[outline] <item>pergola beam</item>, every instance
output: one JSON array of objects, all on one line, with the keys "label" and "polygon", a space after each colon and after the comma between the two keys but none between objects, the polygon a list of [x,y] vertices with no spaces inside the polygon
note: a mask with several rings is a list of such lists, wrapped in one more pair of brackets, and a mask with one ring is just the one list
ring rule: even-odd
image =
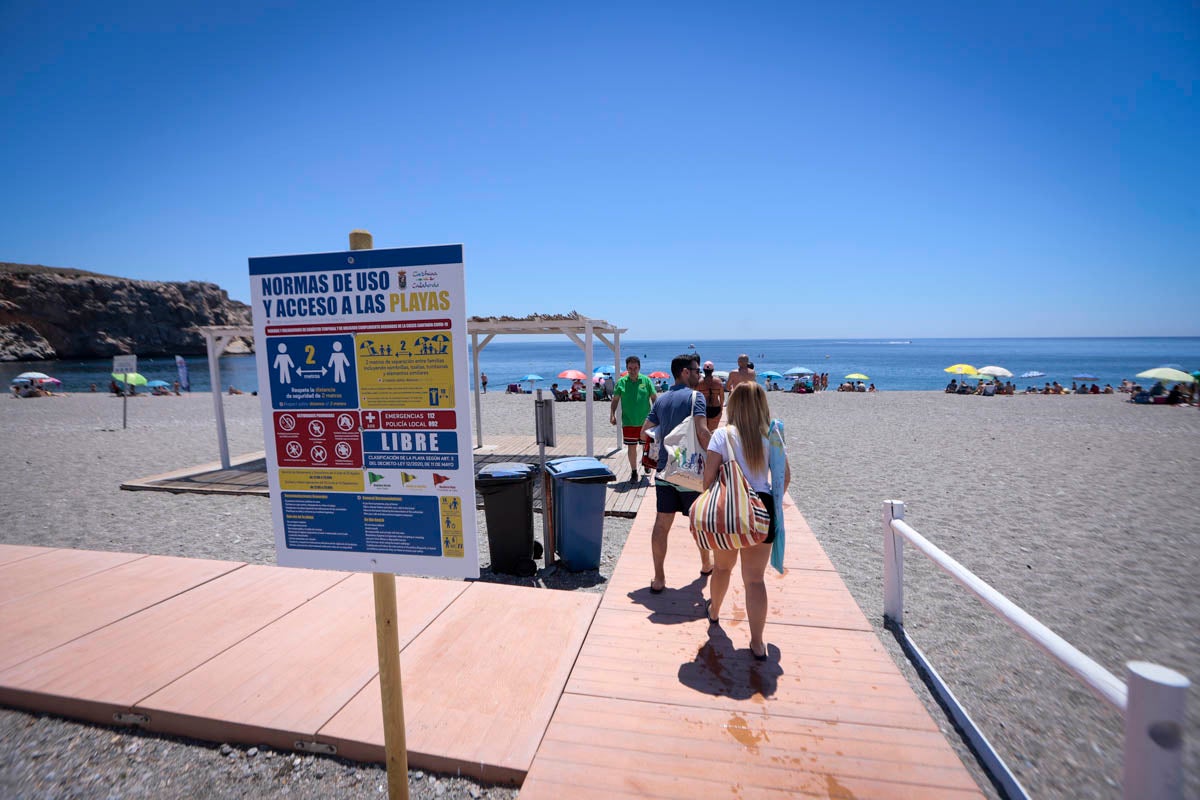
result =
[{"label": "pergola beam", "polygon": [[[499,334],[517,335],[564,334],[584,351],[586,366],[590,379],[593,368],[593,338],[598,339],[614,353],[614,375],[619,374],[619,356],[620,334],[627,331],[604,320],[573,315],[560,318],[538,317],[516,320],[474,317],[467,321],[467,331],[471,338],[472,359],[475,402],[476,447],[483,447],[479,359],[479,353]],[[221,462],[223,469],[231,468],[221,386],[219,359],[234,338],[244,338],[254,342],[254,328],[247,326],[208,326],[200,328],[206,342]],[[593,455],[593,387],[588,385],[586,395],[586,421],[587,455]],[[618,444],[622,441],[619,429],[617,433]]]}]

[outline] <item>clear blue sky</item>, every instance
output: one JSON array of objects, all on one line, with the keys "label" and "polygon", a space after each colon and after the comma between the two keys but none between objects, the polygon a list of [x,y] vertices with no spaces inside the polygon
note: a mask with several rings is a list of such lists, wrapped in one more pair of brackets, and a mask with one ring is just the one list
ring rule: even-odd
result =
[{"label": "clear blue sky", "polygon": [[212,281],[248,301],[247,257],[345,249],[348,230],[369,228],[379,247],[463,242],[466,249],[469,314],[577,311],[625,326],[635,338],[684,338],[1173,335],[1200,334],[1200,8],[1195,3],[1107,2],[894,4],[706,3],[170,2],[0,2],[0,260],[75,267],[133,278]]}]

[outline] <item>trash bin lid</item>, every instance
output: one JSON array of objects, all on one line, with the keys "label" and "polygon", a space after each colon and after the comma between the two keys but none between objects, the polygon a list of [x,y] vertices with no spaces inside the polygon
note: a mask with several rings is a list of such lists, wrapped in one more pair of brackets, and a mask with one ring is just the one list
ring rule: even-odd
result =
[{"label": "trash bin lid", "polygon": [[607,482],[615,479],[615,474],[605,465],[595,458],[581,457],[583,458],[564,459],[563,463],[547,464],[548,469],[552,469],[556,477],[566,480],[578,482]]},{"label": "trash bin lid", "polygon": [[583,462],[588,465],[592,465],[597,462],[595,458],[584,456],[565,456],[546,461],[546,472],[557,478],[564,477],[575,469],[576,462]]},{"label": "trash bin lid", "polygon": [[530,479],[535,469],[533,465],[516,462],[502,462],[484,466],[475,477],[477,485],[489,485],[518,482]]}]

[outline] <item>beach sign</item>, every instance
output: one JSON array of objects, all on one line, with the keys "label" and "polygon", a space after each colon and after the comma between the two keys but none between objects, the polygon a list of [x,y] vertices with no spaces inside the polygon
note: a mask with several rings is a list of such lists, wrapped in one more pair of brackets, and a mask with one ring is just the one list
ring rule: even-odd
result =
[{"label": "beach sign", "polygon": [[137,358],[136,354],[114,355],[113,360],[112,375],[123,375],[122,381],[127,385],[122,390],[123,429],[127,429],[127,389],[128,385],[127,381],[128,375],[132,374],[137,372]]},{"label": "beach sign", "polygon": [[260,393],[278,564],[286,566],[469,578],[478,577],[474,476],[468,386],[464,264],[461,244],[252,258],[249,262]]},{"label": "beach sign", "polygon": [[117,374],[131,374],[137,372],[137,355],[115,355],[113,359],[112,373]]}]

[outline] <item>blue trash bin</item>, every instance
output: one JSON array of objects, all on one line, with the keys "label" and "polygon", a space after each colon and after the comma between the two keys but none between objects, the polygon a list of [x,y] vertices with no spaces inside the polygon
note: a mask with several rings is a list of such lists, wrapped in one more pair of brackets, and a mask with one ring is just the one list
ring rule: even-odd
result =
[{"label": "blue trash bin", "polygon": [[573,472],[573,463],[582,461],[590,463],[596,460],[585,456],[563,456],[546,462],[543,477],[543,499],[544,503],[543,516],[543,529],[547,537],[547,543],[552,551],[546,554],[546,567],[550,566],[557,555],[565,551],[563,544],[567,532],[563,530],[561,498],[562,490],[562,474]]},{"label": "blue trash bin", "polygon": [[606,483],[616,480],[614,473],[597,459],[586,457],[571,457],[552,460],[545,465],[551,480],[553,495],[553,519],[556,547],[566,567],[573,571],[599,569],[602,546]]}]

